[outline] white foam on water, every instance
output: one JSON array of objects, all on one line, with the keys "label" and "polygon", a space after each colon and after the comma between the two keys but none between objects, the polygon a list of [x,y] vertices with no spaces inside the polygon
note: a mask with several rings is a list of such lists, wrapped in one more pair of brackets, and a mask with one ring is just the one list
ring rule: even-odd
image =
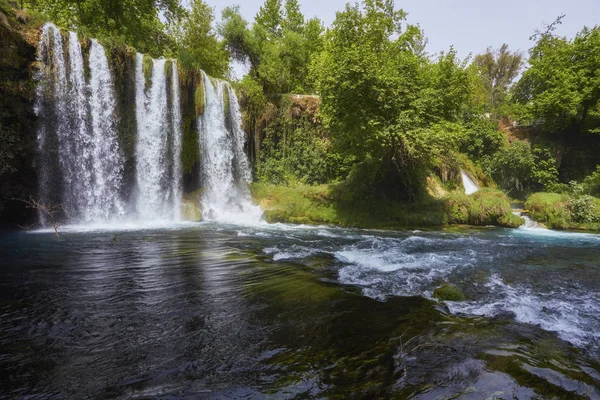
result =
[{"label": "white foam on water", "polygon": [[514,313],[516,321],[539,326],[545,330],[556,332],[561,338],[578,346],[586,346],[592,342],[600,340],[600,332],[596,329],[590,329],[590,326],[600,326],[600,293],[584,291],[576,289],[560,289],[547,293],[534,293],[532,289],[526,286],[515,286],[506,284],[498,275],[492,275],[486,285],[491,292],[488,299],[465,302],[446,302],[452,312],[486,316],[491,317],[508,312]]},{"label": "white foam on water", "polygon": [[294,245],[285,250],[282,250],[277,247],[264,248],[263,252],[268,255],[272,255],[273,260],[276,261],[292,259],[300,259],[308,257],[316,254],[320,252],[320,249],[311,248],[295,245]]}]

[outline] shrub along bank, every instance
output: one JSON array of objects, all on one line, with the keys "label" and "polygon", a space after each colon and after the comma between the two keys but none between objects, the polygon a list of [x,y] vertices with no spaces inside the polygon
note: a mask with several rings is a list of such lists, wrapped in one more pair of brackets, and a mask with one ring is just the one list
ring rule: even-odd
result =
[{"label": "shrub along bank", "polygon": [[579,229],[600,231],[600,199],[586,194],[550,193],[540,192],[529,196],[525,204],[526,208],[533,219],[544,224],[548,227],[554,229]]},{"label": "shrub along bank", "polygon": [[265,219],[271,223],[329,224],[365,228],[379,228],[388,229],[412,227],[441,226],[449,224],[494,225],[509,227],[519,227],[524,220],[512,214],[508,197],[501,191],[490,189],[484,189],[470,196],[457,192],[452,192],[444,197],[437,199],[432,198],[412,203],[379,200],[361,204],[351,203],[344,199],[343,189],[338,185],[322,185],[314,186],[298,184],[293,186],[281,186],[268,183],[255,183],[251,186],[254,199],[265,210]]}]

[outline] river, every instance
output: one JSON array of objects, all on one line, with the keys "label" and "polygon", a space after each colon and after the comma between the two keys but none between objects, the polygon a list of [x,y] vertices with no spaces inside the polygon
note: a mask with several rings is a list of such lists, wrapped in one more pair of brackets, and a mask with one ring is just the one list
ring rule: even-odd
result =
[{"label": "river", "polygon": [[[89,228],[65,227],[59,242],[50,231],[4,234],[0,239],[0,370],[2,380],[0,398],[378,398],[572,398],[600,398],[600,236],[533,229],[466,229],[410,231],[399,232],[266,224],[239,226],[212,222],[152,227]],[[431,297],[433,290],[445,281],[460,287],[468,300],[464,302],[439,302]]]}]

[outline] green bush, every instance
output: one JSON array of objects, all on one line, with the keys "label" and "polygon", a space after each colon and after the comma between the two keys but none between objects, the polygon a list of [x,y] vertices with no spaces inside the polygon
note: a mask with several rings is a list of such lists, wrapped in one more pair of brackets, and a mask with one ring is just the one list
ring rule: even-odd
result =
[{"label": "green bush", "polygon": [[564,193],[547,193],[541,192],[530,195],[526,202],[525,206],[532,218],[537,221],[543,223],[551,228],[560,229],[583,229],[600,230],[600,199],[585,195],[577,196]]},{"label": "green bush", "polygon": [[584,179],[583,184],[585,192],[590,195],[598,197],[600,196],[600,165],[598,165],[593,173]]},{"label": "green bush", "polygon": [[572,219],[577,223],[583,224],[587,224],[596,222],[600,222],[600,214],[598,214],[599,210],[595,207],[595,201],[594,197],[587,195],[584,195],[571,199],[569,203],[569,209],[571,213]]},{"label": "green bush", "polygon": [[524,223],[522,219],[512,214],[509,198],[502,192],[498,190],[487,189],[483,189],[470,196],[458,191],[449,194],[444,200],[446,207],[446,213],[449,223],[460,224],[483,225],[498,225],[510,227],[517,227]]},{"label": "green bush", "polygon": [[502,148],[492,156],[485,157],[483,161],[486,171],[504,190],[510,191],[525,192],[537,188],[541,188],[556,184],[558,181],[558,172],[555,166],[555,161],[553,157],[547,149],[537,148],[532,148],[528,142],[517,140]]}]

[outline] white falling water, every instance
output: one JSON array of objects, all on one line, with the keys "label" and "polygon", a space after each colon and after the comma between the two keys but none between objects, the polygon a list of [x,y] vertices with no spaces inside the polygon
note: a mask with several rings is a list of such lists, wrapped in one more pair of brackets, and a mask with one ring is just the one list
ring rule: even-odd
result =
[{"label": "white falling water", "polygon": [[466,195],[470,195],[480,190],[479,189],[479,188],[471,178],[467,175],[465,171],[461,170],[461,175],[462,181],[465,191]]},{"label": "white falling water", "polygon": [[165,73],[165,59],[154,60],[151,77],[150,86],[146,88],[146,82],[143,67],[143,55],[137,53],[136,60],[136,116],[138,129],[136,150],[137,184],[138,195],[136,207],[139,219],[164,220],[180,219],[182,189],[181,176],[182,172],[181,163],[181,113],[179,103],[179,85],[176,65],[173,62],[171,109],[169,109],[169,97],[167,91],[167,77]]},{"label": "white falling water", "polygon": [[116,220],[124,216],[125,210],[120,194],[123,174],[123,158],[116,133],[114,88],[112,78],[104,48],[96,40],[92,40],[89,59],[90,77],[90,104],[92,124],[92,143],[91,160],[93,184],[85,193],[89,206],[84,217],[85,222],[97,221]]},{"label": "white falling water", "polygon": [[173,148],[172,155],[173,159],[171,197],[173,201],[174,219],[181,220],[181,214],[183,190],[183,186],[182,179],[183,171],[181,158],[182,152],[181,112],[178,68],[176,62],[172,61],[172,115],[171,117],[173,141]]},{"label": "white falling water", "polygon": [[63,131],[59,136],[60,154],[71,154],[71,157],[61,157],[61,162],[65,179],[63,190],[64,207],[69,215],[80,216],[85,220],[90,219],[90,210],[93,205],[88,197],[79,195],[93,186],[90,164],[92,153],[93,145],[88,122],[89,116],[88,88],[86,83],[82,50],[76,33],[69,32],[69,77],[70,125],[68,131]]},{"label": "white falling water", "polygon": [[[36,90],[36,99],[34,110],[37,118],[45,122],[38,125],[37,134],[38,151],[40,155],[39,164],[39,189],[40,195],[44,201],[49,202],[55,201],[53,194],[53,175],[51,169],[56,163],[52,155],[47,150],[52,144],[57,132],[63,132],[67,130],[64,118],[66,114],[64,101],[66,92],[66,72],[62,36],[57,27],[52,24],[45,24],[42,29],[37,51],[37,59],[42,67],[35,76],[38,83]],[[46,216],[40,212],[39,217],[42,224],[46,223]]]},{"label": "white falling water", "polygon": [[65,60],[65,49],[61,33],[54,25],[48,24],[43,27],[38,49],[38,59],[42,66],[38,75],[37,97],[35,110],[39,120],[38,133],[40,184],[40,195],[43,201],[62,205],[69,222],[89,222],[120,218],[124,212],[120,197],[123,165],[115,129],[115,103],[112,79],[104,49],[98,42],[92,40],[89,58],[90,82],[85,82],[84,61],[80,44],[75,33],[69,33],[68,54],[68,67]]},{"label": "white falling water", "polygon": [[[217,80],[214,86],[209,77],[202,72],[205,97],[205,111],[198,124],[199,128],[201,157],[201,171],[203,187],[202,204],[203,219],[223,222],[252,224],[260,221],[262,214],[259,207],[253,206],[247,186],[251,177],[247,158],[243,151],[243,133],[241,129],[241,118],[236,96],[230,86],[224,82]],[[226,110],[224,95],[224,90],[228,91],[230,111],[229,112],[230,130],[227,125]]]}]

